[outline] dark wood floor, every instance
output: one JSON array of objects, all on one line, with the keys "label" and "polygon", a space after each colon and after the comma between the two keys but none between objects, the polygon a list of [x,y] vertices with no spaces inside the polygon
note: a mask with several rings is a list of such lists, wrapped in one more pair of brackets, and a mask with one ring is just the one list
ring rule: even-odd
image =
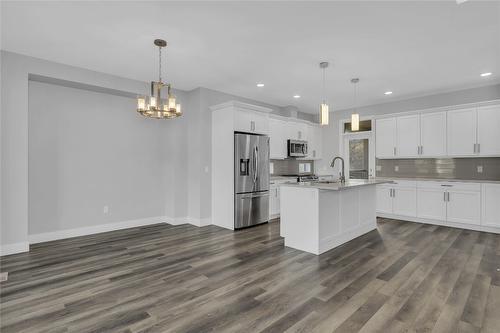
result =
[{"label": "dark wood floor", "polygon": [[33,245],[29,254],[12,255],[1,258],[1,272],[9,271],[9,280],[1,283],[1,332],[284,332],[426,332],[500,332],[500,235],[398,221],[381,219],[377,229],[319,257],[283,246],[278,222],[236,232],[229,231],[213,226],[199,228],[187,225],[173,226],[162,224]]}]

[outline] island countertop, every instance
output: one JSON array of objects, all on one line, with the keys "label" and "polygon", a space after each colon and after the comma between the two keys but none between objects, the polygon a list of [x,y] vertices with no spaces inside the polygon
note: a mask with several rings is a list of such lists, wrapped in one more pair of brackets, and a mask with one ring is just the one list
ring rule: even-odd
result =
[{"label": "island countertop", "polygon": [[320,190],[324,190],[337,191],[348,189],[355,187],[374,185],[388,183],[392,183],[392,180],[373,179],[368,180],[349,180],[342,184],[341,182],[337,181],[332,182],[324,181],[305,182],[299,183],[286,183],[279,185],[282,186],[294,187],[311,188],[316,188]]}]

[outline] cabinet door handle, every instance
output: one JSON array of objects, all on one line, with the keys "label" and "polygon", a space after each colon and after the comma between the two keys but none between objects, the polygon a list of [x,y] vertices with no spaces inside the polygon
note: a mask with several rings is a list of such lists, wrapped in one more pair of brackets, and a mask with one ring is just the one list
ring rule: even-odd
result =
[{"label": "cabinet door handle", "polygon": [[443,201],[446,202],[447,201],[446,198],[446,193],[448,192],[443,192],[444,198],[443,196]]},{"label": "cabinet door handle", "polygon": [[423,146],[419,146],[421,147],[420,149],[420,153],[422,156],[423,152]]},{"label": "cabinet door handle", "polygon": [[480,145],[478,142],[477,147],[477,153],[480,153]]},{"label": "cabinet door handle", "polygon": [[397,196],[396,195],[395,189],[393,189],[393,197]]},{"label": "cabinet door handle", "polygon": [[449,203],[450,199],[450,192],[446,192],[447,194],[447,200]]},{"label": "cabinet door handle", "polygon": [[394,147],[393,150],[393,155],[396,156],[396,147]]},{"label": "cabinet door handle", "polygon": [[392,196],[392,189],[389,189],[389,194],[391,198]]},{"label": "cabinet door handle", "polygon": [[477,145],[478,144],[474,143],[473,150],[474,153],[478,152],[477,151]]}]

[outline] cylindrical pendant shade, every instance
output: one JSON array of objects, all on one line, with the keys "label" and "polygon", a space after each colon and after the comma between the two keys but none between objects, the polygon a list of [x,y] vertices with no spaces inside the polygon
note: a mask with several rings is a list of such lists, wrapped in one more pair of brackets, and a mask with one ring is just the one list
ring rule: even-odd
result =
[{"label": "cylindrical pendant shade", "polygon": [[359,131],[359,114],[355,114],[357,113],[351,115],[351,131]]},{"label": "cylindrical pendant shade", "polygon": [[320,104],[320,125],[328,125],[329,123],[329,108],[328,104],[324,103]]}]

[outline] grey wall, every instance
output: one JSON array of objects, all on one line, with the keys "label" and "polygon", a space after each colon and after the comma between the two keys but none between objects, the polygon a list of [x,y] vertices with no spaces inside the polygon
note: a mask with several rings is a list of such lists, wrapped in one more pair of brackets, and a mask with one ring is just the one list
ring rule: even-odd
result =
[{"label": "grey wall", "polygon": [[[492,100],[500,99],[500,84],[488,86],[419,97],[375,105],[359,107],[357,110],[361,117],[366,116],[372,116],[402,112],[457,105]],[[334,170],[328,166],[332,157],[340,154],[339,149],[339,120],[348,119],[354,110],[352,109],[347,109],[330,113],[330,124],[324,127],[322,132],[323,140],[323,153],[324,159],[315,163],[315,169],[317,174],[338,174],[338,169]]]},{"label": "grey wall", "polygon": [[0,235],[0,245],[19,250],[26,249],[28,244],[28,103],[28,76],[32,74],[75,82],[85,85],[96,86],[112,90],[116,90],[138,94],[145,94],[148,90],[147,83],[131,80],[70,66],[68,66],[4,51],[0,52],[1,70],[1,168]]},{"label": "grey wall", "polygon": [[[30,81],[29,90],[29,234],[34,234],[165,215],[171,216],[166,210],[166,194],[173,189],[172,179],[167,177],[171,172],[171,165],[165,165],[168,156],[172,156],[173,142],[166,140],[166,134],[178,124],[147,119],[134,112],[136,103],[134,99]],[[107,204],[110,213],[104,215],[103,208]]]}]

